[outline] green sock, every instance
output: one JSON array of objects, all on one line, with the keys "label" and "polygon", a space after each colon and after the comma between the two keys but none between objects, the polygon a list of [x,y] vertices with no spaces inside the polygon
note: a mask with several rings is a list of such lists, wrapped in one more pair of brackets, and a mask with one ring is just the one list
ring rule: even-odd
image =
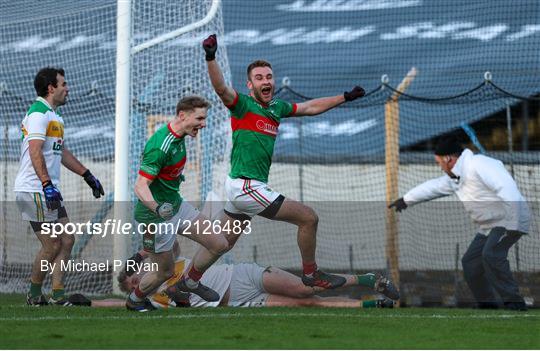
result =
[{"label": "green sock", "polygon": [[362,307],[365,308],[371,308],[376,307],[376,300],[364,300],[366,301],[362,301]]},{"label": "green sock", "polygon": [[368,288],[373,288],[375,285],[376,278],[374,273],[367,273],[367,274],[361,275],[357,275],[357,284],[363,286],[370,287]]},{"label": "green sock", "polygon": [[65,293],[65,291],[62,287],[61,289],[53,289],[53,293],[52,298],[56,300],[58,300],[64,297]]},{"label": "green sock", "polygon": [[30,289],[30,291],[29,292],[31,297],[35,297],[41,295],[42,293],[42,284],[38,284],[31,282]]}]

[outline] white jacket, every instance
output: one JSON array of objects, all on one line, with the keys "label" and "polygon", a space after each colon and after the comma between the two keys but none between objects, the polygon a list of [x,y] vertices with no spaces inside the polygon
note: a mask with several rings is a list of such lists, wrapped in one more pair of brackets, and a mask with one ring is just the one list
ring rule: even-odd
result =
[{"label": "white jacket", "polygon": [[514,180],[508,172],[501,161],[482,155],[475,155],[470,149],[465,149],[460,156],[452,169],[452,173],[459,177],[455,180],[447,175],[427,181],[415,187],[404,195],[405,204],[412,205],[455,193],[462,203],[481,233],[488,233],[493,227],[504,227],[508,230],[517,230],[527,234],[529,230],[530,214],[528,205],[518,189]]}]

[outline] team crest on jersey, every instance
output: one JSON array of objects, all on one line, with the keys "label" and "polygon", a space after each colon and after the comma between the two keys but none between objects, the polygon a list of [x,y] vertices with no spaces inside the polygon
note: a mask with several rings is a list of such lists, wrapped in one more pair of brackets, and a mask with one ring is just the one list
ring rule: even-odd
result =
[{"label": "team crest on jersey", "polygon": [[257,129],[269,134],[276,135],[277,135],[278,131],[278,127],[269,123],[265,122],[265,121],[260,119],[260,120],[257,121],[256,124]]}]

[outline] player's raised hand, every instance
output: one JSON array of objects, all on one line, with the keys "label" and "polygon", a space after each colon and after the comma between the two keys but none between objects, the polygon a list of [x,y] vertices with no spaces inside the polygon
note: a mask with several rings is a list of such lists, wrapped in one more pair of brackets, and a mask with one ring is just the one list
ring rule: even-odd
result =
[{"label": "player's raised hand", "polygon": [[93,195],[96,199],[104,195],[104,190],[101,184],[97,178],[88,170],[86,170],[86,171],[82,176],[87,184],[92,188]]},{"label": "player's raised hand", "polygon": [[408,206],[404,200],[403,198],[400,198],[395,201],[391,203],[388,207],[390,209],[395,208],[396,212],[400,212],[403,210],[405,210]]},{"label": "player's raised hand", "polygon": [[61,195],[59,190],[54,186],[50,180],[48,180],[42,184],[43,188],[43,192],[46,200],[46,205],[48,209],[52,211],[57,209],[61,207],[61,202],[63,199]]},{"label": "player's raised hand", "polygon": [[344,95],[345,101],[352,101],[365,95],[365,91],[362,87],[358,86],[354,86],[352,90],[348,92],[344,92]]},{"label": "player's raised hand", "polygon": [[217,39],[216,34],[212,34],[207,38],[203,41],[203,48],[206,54],[206,59],[207,61],[211,61],[215,59],[215,54],[217,50]]}]

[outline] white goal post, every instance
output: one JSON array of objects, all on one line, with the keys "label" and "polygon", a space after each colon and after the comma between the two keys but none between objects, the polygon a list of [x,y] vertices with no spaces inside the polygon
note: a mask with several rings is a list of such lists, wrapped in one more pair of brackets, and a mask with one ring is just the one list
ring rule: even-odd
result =
[{"label": "white goal post", "polygon": [[[132,47],[133,40],[132,35],[133,26],[132,21],[132,7],[135,3],[130,0],[118,0],[117,25],[116,89],[115,134],[114,188],[115,218],[129,220],[130,214],[126,212],[129,206],[125,206],[132,200],[132,185],[129,180],[130,176],[130,117],[132,100],[132,93],[131,89],[132,61],[136,55],[143,51],[172,40],[202,27],[211,22],[219,12],[220,0],[212,0],[210,7],[204,18],[157,36],[138,45]],[[113,256],[117,259],[125,259],[129,254],[129,242],[123,235],[115,235],[114,240]],[[113,284],[115,293],[119,292],[117,286]],[[118,273],[114,271],[113,278],[114,282]]]}]

